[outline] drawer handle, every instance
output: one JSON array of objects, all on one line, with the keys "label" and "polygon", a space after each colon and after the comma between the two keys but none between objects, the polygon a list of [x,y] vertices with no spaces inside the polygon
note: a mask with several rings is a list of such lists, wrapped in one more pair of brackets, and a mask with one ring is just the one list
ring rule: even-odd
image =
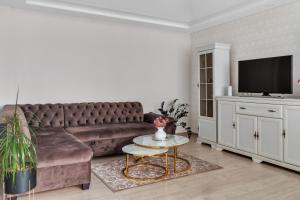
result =
[{"label": "drawer handle", "polygon": [[240,107],[240,109],[245,110],[247,108],[244,107]]},{"label": "drawer handle", "polygon": [[284,129],[282,134],[284,139],[285,139],[286,135],[286,131]]},{"label": "drawer handle", "polygon": [[273,110],[268,110],[268,112],[269,112],[273,113],[277,111]]},{"label": "drawer handle", "polygon": [[258,140],[259,138],[259,133],[260,132],[256,131],[254,133],[254,138]]},{"label": "drawer handle", "polygon": [[254,138],[257,139],[257,132],[255,130],[254,134]]}]

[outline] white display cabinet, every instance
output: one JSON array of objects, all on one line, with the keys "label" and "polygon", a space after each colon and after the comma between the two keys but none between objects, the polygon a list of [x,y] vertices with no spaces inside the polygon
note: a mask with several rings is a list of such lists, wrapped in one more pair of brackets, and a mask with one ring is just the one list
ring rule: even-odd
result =
[{"label": "white display cabinet", "polygon": [[199,77],[197,85],[199,94],[198,107],[198,114],[199,130],[198,143],[207,143],[212,145],[216,144],[217,140],[216,125],[216,102],[215,97],[224,95],[230,82],[230,44],[215,43],[215,44],[203,47],[197,48],[194,51],[194,64],[196,65],[195,69],[199,69],[198,70]]}]

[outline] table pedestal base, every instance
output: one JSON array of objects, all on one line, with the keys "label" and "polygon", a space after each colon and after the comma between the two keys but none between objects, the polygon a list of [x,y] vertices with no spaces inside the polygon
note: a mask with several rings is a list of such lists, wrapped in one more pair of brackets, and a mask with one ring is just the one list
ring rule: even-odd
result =
[{"label": "table pedestal base", "polygon": [[[141,157],[137,160],[142,160],[143,162],[144,163],[139,163],[137,162],[134,164],[129,165],[129,154],[126,155],[125,162],[125,167],[122,171],[124,176],[128,179],[132,181],[136,181],[140,182],[142,181],[159,180],[165,178],[168,174],[168,154],[166,153],[158,156],[165,157],[165,166],[163,166],[156,164],[149,163],[145,163],[143,157]],[[155,167],[163,169],[164,171],[160,176],[152,177],[138,177],[130,176],[129,174],[129,170],[135,167]],[[149,157],[158,157],[156,156],[146,156]]]},{"label": "table pedestal base", "polygon": [[[173,158],[173,164],[174,170],[174,174],[179,173],[185,172],[191,169],[191,165],[189,161],[189,160],[186,159],[178,156],[177,147],[174,147],[173,150],[173,154],[168,155],[168,156]],[[187,164],[186,168],[178,170],[177,171],[176,163],[177,165],[177,160],[181,160],[185,162]]]}]

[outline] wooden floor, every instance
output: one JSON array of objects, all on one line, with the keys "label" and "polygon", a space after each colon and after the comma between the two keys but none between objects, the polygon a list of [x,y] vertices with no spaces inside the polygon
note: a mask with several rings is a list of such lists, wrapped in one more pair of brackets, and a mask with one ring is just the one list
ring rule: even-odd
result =
[{"label": "wooden floor", "polygon": [[[113,193],[98,179],[92,174],[91,188],[87,191],[83,191],[76,187],[36,194],[35,199],[38,200],[153,200],[185,200],[189,199],[194,200],[222,200],[226,199],[231,200],[300,200],[300,174],[281,168],[265,164],[258,164],[254,163],[248,158],[227,152],[219,152],[210,148],[209,146],[197,144],[194,137],[194,141],[183,147],[179,150],[213,163],[215,163],[223,167],[223,169],[205,173],[150,185],[119,192]],[[93,162],[102,162],[103,158],[93,160]],[[19,198],[24,200],[29,198]]]}]

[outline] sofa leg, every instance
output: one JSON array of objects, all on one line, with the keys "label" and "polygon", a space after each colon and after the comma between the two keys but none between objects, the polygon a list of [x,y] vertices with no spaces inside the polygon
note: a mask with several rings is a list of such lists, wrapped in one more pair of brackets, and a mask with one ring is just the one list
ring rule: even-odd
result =
[{"label": "sofa leg", "polygon": [[88,184],[82,184],[81,186],[82,190],[88,190],[90,186],[90,183],[86,183]]}]

